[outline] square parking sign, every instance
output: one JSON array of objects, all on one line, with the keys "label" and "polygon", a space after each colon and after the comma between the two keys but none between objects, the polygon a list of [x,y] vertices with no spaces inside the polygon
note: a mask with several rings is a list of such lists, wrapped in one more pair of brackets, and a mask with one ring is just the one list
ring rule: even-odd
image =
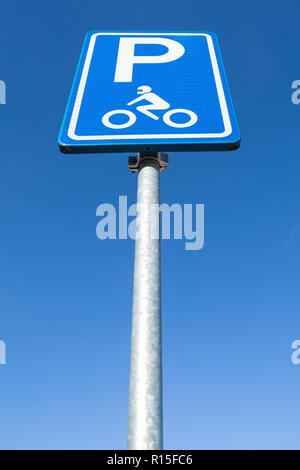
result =
[{"label": "square parking sign", "polygon": [[94,32],[87,33],[59,137],[59,147],[63,153],[139,152],[230,150],[239,148],[240,136],[216,35],[212,33],[202,32]]}]

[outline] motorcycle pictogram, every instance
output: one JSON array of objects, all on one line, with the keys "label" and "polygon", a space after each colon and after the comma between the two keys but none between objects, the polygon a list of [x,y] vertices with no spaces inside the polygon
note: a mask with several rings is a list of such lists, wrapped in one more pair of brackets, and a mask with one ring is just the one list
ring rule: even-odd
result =
[{"label": "motorcycle pictogram", "polygon": [[[159,116],[150,111],[155,110],[169,110],[164,113],[162,117],[165,124],[171,127],[180,128],[190,127],[196,123],[198,119],[197,115],[192,111],[187,109],[168,109],[170,108],[170,104],[158,96],[157,94],[153,93],[151,87],[147,86],[139,86],[136,93],[140,96],[126,104],[129,106],[145,100],[149,103],[137,106],[136,110],[155,120],[159,120]],[[114,129],[121,129],[130,127],[135,123],[137,118],[134,112],[124,109],[117,109],[108,112],[102,116],[102,123],[107,127]],[[190,118],[187,122],[181,123],[177,123],[170,118],[178,113],[185,114]],[[128,117],[128,120],[122,124],[115,124],[110,121],[111,116],[124,115]]]}]

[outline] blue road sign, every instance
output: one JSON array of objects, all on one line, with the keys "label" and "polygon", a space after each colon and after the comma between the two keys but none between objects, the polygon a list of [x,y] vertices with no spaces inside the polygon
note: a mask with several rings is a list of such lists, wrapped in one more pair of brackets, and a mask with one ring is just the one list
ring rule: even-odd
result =
[{"label": "blue road sign", "polygon": [[59,147],[63,153],[120,152],[222,150],[231,150],[239,147],[240,137],[216,35],[212,33],[200,32],[187,33],[179,32],[93,32],[87,33],[59,137]]}]

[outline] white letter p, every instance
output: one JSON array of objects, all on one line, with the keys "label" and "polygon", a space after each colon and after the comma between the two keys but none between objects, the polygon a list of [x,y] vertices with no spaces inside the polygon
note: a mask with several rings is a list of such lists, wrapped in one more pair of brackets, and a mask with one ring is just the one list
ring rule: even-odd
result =
[{"label": "white letter p", "polygon": [[[170,39],[151,37],[121,37],[120,40],[114,82],[132,82],[133,64],[144,63],[164,63],[176,60],[184,54],[185,50],[183,46],[178,42]],[[168,50],[165,54],[153,56],[134,56],[135,44],[157,44],[165,46]]]}]

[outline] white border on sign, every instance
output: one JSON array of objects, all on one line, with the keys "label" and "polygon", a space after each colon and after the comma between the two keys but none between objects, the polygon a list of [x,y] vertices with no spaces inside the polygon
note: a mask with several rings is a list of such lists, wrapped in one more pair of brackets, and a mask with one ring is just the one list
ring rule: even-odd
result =
[{"label": "white border on sign", "polygon": [[[89,45],[82,73],[74,105],[69,127],[68,132],[68,137],[74,140],[93,140],[146,139],[169,138],[207,138],[226,137],[232,133],[232,129],[226,101],[222,83],[212,38],[209,34],[203,33],[135,33],[125,32],[127,33],[96,33],[91,36]],[[225,131],[221,133],[187,134],[152,134],[122,135],[104,135],[80,136],[75,133],[76,128],[81,105],[88,74],[96,39],[99,35],[118,35],[123,36],[130,35],[151,36],[160,35],[173,36],[205,36],[207,40],[212,66],[218,95],[220,104]]]}]

